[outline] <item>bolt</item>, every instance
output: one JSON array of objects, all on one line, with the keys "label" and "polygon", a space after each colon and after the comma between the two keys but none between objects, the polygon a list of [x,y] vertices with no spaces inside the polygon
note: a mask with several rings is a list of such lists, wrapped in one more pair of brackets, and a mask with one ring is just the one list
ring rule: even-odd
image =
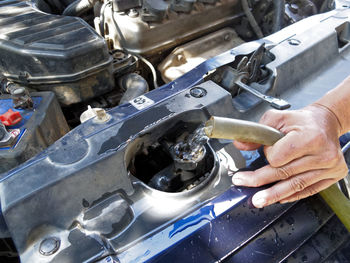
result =
[{"label": "bolt", "polygon": [[297,46],[301,44],[301,41],[300,41],[296,39],[292,39],[294,38],[290,39],[289,38],[288,42],[290,45]]},{"label": "bolt", "polygon": [[207,93],[208,92],[204,89],[200,87],[194,87],[196,88],[192,88],[190,91],[191,96],[196,97],[194,98],[199,98],[204,97]]},{"label": "bolt", "polygon": [[49,256],[53,254],[58,251],[59,248],[61,243],[59,238],[54,237],[48,237],[50,238],[46,238],[40,243],[39,250],[40,254],[41,254],[45,256]]},{"label": "bolt", "polygon": [[226,41],[230,40],[230,35],[228,34],[227,33],[224,37],[225,42]]},{"label": "bolt", "polygon": [[130,9],[128,13],[128,16],[132,18],[134,18],[138,17],[139,13],[136,9]]},{"label": "bolt", "polygon": [[177,60],[179,61],[183,61],[184,60],[184,56],[182,54],[178,54],[176,57]]}]

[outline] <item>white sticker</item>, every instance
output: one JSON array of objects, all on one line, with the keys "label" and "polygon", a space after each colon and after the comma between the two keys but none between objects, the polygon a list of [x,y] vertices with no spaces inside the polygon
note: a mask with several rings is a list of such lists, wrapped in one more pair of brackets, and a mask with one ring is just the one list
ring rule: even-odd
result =
[{"label": "white sticker", "polygon": [[154,101],[150,99],[145,96],[142,95],[138,97],[130,101],[130,102],[133,106],[139,110],[141,110],[150,106],[154,104]]}]

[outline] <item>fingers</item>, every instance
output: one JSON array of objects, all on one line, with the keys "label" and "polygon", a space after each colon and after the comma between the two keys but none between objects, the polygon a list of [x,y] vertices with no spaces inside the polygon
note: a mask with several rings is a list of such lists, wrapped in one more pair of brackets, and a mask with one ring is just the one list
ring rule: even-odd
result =
[{"label": "fingers", "polygon": [[288,112],[289,111],[270,110],[266,112],[265,112],[261,118],[259,122],[260,123],[265,125],[270,126],[279,130],[283,128],[285,124],[285,117]]},{"label": "fingers", "polygon": [[335,179],[327,179],[318,182],[306,188],[302,191],[295,193],[290,196],[279,201],[279,203],[283,204],[285,203],[297,201],[304,198],[311,196],[327,188],[337,182],[337,180]]},{"label": "fingers", "polygon": [[[270,110],[264,114],[260,120],[260,123],[263,124],[279,129],[281,125],[279,125],[284,117],[284,116],[280,111],[274,110]],[[244,142],[234,141],[234,145],[240,150],[246,151],[250,151],[258,149],[261,145],[261,144],[252,143]]]},{"label": "fingers", "polygon": [[244,142],[234,141],[233,143],[237,149],[245,151],[250,151],[258,149],[261,145],[260,144],[252,143],[248,143]]},{"label": "fingers", "polygon": [[256,187],[278,181],[285,180],[297,174],[300,174],[306,171],[311,170],[315,170],[324,168],[328,168],[328,162],[321,162],[317,156],[304,156],[306,157],[295,160],[288,164],[284,166],[275,168],[270,165],[267,165],[261,168],[254,171],[243,172],[239,172],[235,174],[232,178],[232,182],[234,185]]},{"label": "fingers", "polygon": [[[292,196],[295,195],[294,197],[299,197],[298,194],[304,195],[308,193],[307,197],[308,196],[317,193],[321,187],[325,187],[330,185],[338,180],[342,177],[342,171],[335,172],[331,170],[326,170],[320,169],[306,172],[289,178],[289,179],[281,181],[277,183],[271,187],[265,190],[261,191],[257,193],[253,196],[253,205],[259,208],[287,199]],[[325,183],[318,185],[319,182],[329,180],[330,184],[326,185]]]},{"label": "fingers", "polygon": [[299,133],[295,131],[291,131],[284,137],[278,141],[271,147],[265,147],[265,154],[270,164],[274,167],[279,167],[284,165],[294,160],[314,153],[317,142],[306,134],[305,133],[305,137],[301,138]]},{"label": "fingers", "polygon": [[287,180],[280,181],[273,186],[265,190],[263,190],[255,194],[252,199],[253,205],[258,208],[261,208],[273,204],[290,196],[297,192],[302,191],[311,185],[317,182],[320,180],[314,177],[321,172],[319,170],[317,171],[308,172],[301,175],[295,176]]},{"label": "fingers", "polygon": [[[271,187],[255,194],[252,200],[254,205],[259,208],[278,202],[288,202],[297,200],[314,194],[326,188],[347,174],[347,167],[339,146],[338,133],[334,119],[330,118],[324,111],[321,111],[316,108],[307,107],[303,109],[294,111],[278,111],[274,110],[266,112],[261,119],[260,123],[276,128],[286,135],[272,146],[264,147],[266,158],[270,164],[253,172],[240,172],[235,174],[232,180],[233,184],[243,186],[250,186],[254,187],[276,182],[278,182]],[[238,142],[234,144],[241,149],[254,149],[255,145]]]},{"label": "fingers", "polygon": [[308,144],[311,140],[312,136],[300,137],[300,131],[298,126],[291,125],[295,119],[301,116],[295,116],[295,112],[287,111],[269,110],[261,117],[260,123],[266,125],[273,127],[287,134],[286,136],[276,142],[273,146],[269,147],[265,147],[265,154],[269,162],[273,167],[277,167],[282,166],[296,159],[309,154],[312,152],[314,146],[311,142],[309,146]]}]

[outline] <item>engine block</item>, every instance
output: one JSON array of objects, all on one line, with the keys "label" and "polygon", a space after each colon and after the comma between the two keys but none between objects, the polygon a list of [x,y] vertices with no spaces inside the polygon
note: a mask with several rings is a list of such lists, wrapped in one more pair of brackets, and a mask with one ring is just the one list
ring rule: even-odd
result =
[{"label": "engine block", "polygon": [[[110,4],[101,7],[100,16],[95,21],[95,27],[107,40],[110,46],[116,48],[122,48],[134,53],[150,56],[167,49],[223,27],[232,23],[242,15],[240,1],[236,0],[226,0],[200,1],[186,5],[176,5],[171,3],[176,1],[151,1],[149,0],[140,5],[135,4],[134,8],[118,11],[114,10],[121,10]],[[179,2],[192,2],[190,1],[177,1]]]}]

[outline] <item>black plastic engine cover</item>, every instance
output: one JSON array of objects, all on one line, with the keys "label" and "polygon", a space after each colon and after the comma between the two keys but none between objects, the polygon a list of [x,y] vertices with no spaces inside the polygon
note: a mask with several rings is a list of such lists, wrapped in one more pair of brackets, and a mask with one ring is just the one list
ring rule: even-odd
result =
[{"label": "black plastic engine cover", "polygon": [[54,91],[62,105],[68,105],[86,100],[106,92],[113,88],[112,60],[105,42],[86,22],[79,18],[46,14],[39,10],[30,2],[12,0],[0,2],[0,71],[9,79],[21,83],[37,90]]}]

